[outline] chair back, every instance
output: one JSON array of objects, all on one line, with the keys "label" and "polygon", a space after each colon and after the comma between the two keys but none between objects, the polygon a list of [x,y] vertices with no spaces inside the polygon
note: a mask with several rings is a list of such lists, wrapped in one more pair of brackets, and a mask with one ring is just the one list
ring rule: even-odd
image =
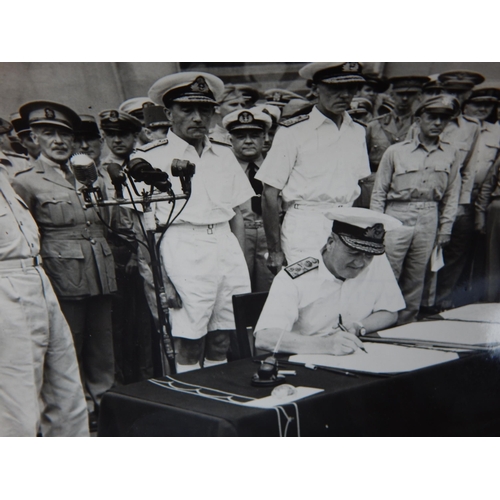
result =
[{"label": "chair back", "polygon": [[252,293],[233,295],[232,299],[235,321],[236,335],[231,337],[231,344],[228,356],[231,361],[251,357],[253,354],[252,349],[247,328],[255,328],[267,298],[269,292],[258,292]]}]

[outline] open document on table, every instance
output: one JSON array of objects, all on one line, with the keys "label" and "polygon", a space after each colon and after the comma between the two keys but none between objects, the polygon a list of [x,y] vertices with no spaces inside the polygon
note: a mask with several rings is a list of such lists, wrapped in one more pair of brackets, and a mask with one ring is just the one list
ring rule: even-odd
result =
[{"label": "open document on table", "polygon": [[386,374],[406,372],[458,359],[458,353],[387,344],[379,344],[363,342],[366,352],[360,351],[350,355],[340,356],[315,354],[311,355],[296,355],[290,356],[289,361],[302,364],[335,368],[372,373],[382,373]]},{"label": "open document on table", "polygon": [[500,324],[473,322],[458,320],[436,321],[425,321],[412,323],[401,326],[379,331],[378,334],[381,338],[386,339],[418,340],[428,342],[458,344],[465,346],[495,346],[500,345]]},{"label": "open document on table", "polygon": [[442,312],[440,315],[443,319],[487,323],[496,323],[500,324],[500,303],[485,303],[483,304],[472,304]]}]

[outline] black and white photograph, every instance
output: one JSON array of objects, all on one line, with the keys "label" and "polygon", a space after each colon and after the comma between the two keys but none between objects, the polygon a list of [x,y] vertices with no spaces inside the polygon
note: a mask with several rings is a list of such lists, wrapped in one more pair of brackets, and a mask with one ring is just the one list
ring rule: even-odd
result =
[{"label": "black and white photograph", "polygon": [[2,64],[0,106],[2,329],[0,356],[0,435],[5,436],[179,437],[198,436],[498,436],[500,423],[499,372],[500,320],[500,180],[500,63],[332,62],[203,62],[43,62]]}]

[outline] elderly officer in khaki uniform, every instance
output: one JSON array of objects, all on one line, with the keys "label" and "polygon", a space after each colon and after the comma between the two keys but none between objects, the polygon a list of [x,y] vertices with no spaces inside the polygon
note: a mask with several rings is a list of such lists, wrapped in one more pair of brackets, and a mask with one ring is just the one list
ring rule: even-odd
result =
[{"label": "elderly officer in khaki uniform", "polygon": [[267,243],[263,226],[261,202],[262,183],[254,178],[263,161],[263,148],[267,131],[272,125],[272,118],[258,108],[251,108],[247,110],[236,111],[227,115],[223,121],[224,127],[228,130],[234,153],[244,172],[257,195],[240,206],[245,225],[245,244],[244,251],[251,278],[252,288],[254,292],[268,291],[274,276],[267,267]]},{"label": "elderly officer in khaki uniform", "polygon": [[49,280],[40,265],[38,229],[25,204],[15,193],[9,183],[5,170],[10,167],[8,158],[0,153],[0,355],[0,436],[36,436],[40,427],[43,436],[88,436],[88,422],[85,400],[82,388],[71,334]]},{"label": "elderly officer in khaki uniform", "polygon": [[41,155],[28,169],[18,172],[13,180],[13,187],[24,200],[38,225],[41,235],[41,253],[44,268],[50,279],[72,332],[83,383],[95,404],[96,410],[104,392],[112,387],[114,380],[114,369],[111,320],[111,293],[117,291],[112,253],[104,236],[104,226],[94,210],[84,208],[83,200],[68,164],[74,145],[74,132],[80,124],[80,118],[74,111],[64,105],[47,101],[34,101],[20,107],[21,116],[29,121],[34,141],[41,146]]},{"label": "elderly officer in khaki uniform", "polygon": [[[138,148],[132,158],[141,158],[171,175],[171,164],[174,159],[186,160],[195,164],[196,170],[192,180],[192,193],[188,202],[178,201],[172,216],[175,220],[163,237],[160,248],[161,259],[166,273],[165,288],[172,326],[178,372],[200,368],[199,359],[204,356],[204,367],[225,362],[229,345],[229,330],[234,330],[234,315],[232,305],[232,295],[251,291],[247,265],[242,250],[245,238],[243,218],[239,206],[251,198],[255,193],[230,148],[210,141],[208,131],[215,107],[224,89],[222,81],[213,75],[201,72],[185,72],[166,76],[155,83],[148,93],[153,101],[166,107],[167,117],[172,124],[166,139]],[[171,213],[171,204],[159,202],[156,206],[156,220],[161,225],[166,225]],[[181,193],[180,178],[171,177],[174,192]]]},{"label": "elderly officer in khaki uniform", "polygon": [[[312,80],[314,88],[318,95],[318,102],[310,113],[281,122],[270,151],[256,176],[264,184],[263,199],[263,217],[269,251],[268,266],[273,273],[278,273],[285,261],[293,262],[309,255],[321,247],[330,231],[332,225],[323,213],[336,206],[350,206],[360,193],[358,181],[369,174],[369,169],[364,127],[352,120],[347,111],[360,84],[364,82],[359,63],[345,63],[326,62],[308,64],[298,72],[305,80]],[[280,229],[280,192],[286,212],[283,224]]]},{"label": "elderly officer in khaki uniform", "polygon": [[420,133],[412,140],[408,140],[389,147],[384,154],[377,173],[371,201],[371,209],[388,214],[403,222],[403,227],[388,234],[386,240],[387,255],[405,298],[406,309],[399,314],[399,323],[414,321],[419,311],[423,291],[426,268],[435,245],[444,246],[449,243],[453,223],[457,209],[460,182],[459,169],[459,156],[455,147],[439,139],[449,119],[459,113],[459,102],[450,96],[436,96],[425,99],[416,111],[416,118]]}]

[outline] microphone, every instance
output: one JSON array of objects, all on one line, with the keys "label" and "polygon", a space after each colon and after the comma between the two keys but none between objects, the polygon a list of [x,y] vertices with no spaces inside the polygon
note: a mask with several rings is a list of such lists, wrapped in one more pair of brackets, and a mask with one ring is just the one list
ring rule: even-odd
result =
[{"label": "microphone", "polygon": [[92,186],[97,179],[98,178],[96,166],[94,160],[87,155],[81,153],[77,153],[71,157],[70,162],[74,175],[77,181],[83,185],[88,188],[92,188]]},{"label": "microphone", "polygon": [[174,195],[168,174],[157,168],[155,168],[147,161],[141,158],[134,158],[127,164],[126,171],[132,179],[138,182],[143,182],[158,189],[159,191]]},{"label": "microphone", "polygon": [[262,361],[258,371],[252,377],[251,384],[255,386],[274,386],[283,383],[286,378],[278,373],[278,361],[276,357],[281,341],[286,330],[282,330],[282,331],[271,356],[267,357],[264,361]]},{"label": "microphone", "polygon": [[116,198],[123,199],[123,191],[122,187],[126,182],[126,176],[122,169],[120,165],[115,163],[107,164],[107,170],[114,187],[115,188]]}]

